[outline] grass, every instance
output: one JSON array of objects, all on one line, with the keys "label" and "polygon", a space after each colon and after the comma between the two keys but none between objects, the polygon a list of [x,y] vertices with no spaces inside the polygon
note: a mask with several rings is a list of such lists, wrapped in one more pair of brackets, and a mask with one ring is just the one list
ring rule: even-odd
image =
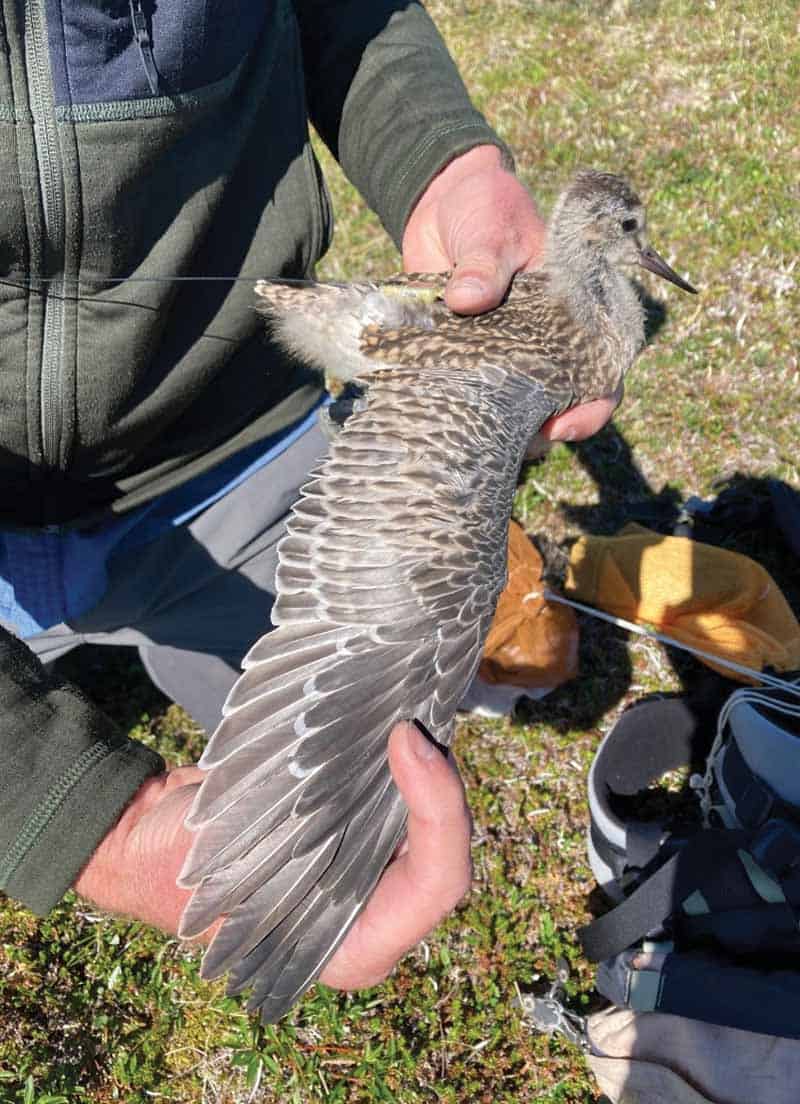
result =
[{"label": "grass", "polygon": [[[105,921],[71,898],[41,922],[8,901],[0,909],[0,1101],[9,1102],[279,1102],[511,1103],[588,1104],[596,1098],[581,1054],[570,1044],[532,1034],[515,1004],[516,988],[543,990],[562,956],[571,964],[570,997],[575,1010],[592,1007],[592,971],[578,953],[574,931],[588,917],[592,882],[584,852],[586,771],[598,740],[627,702],[651,691],[675,689],[694,679],[698,667],[647,642],[631,641],[609,626],[583,621],[580,678],[507,722],[463,721],[456,747],[475,818],[475,885],[469,900],[377,990],[347,997],[318,988],[277,1028],[261,1029],[219,987],[199,981],[197,954],[137,924]],[[795,107],[800,61],[796,5],[779,1],[589,3],[550,0],[432,0],[430,7],[460,64],[475,100],[517,151],[519,172],[546,208],[575,165],[590,165],[628,173],[649,202],[652,241],[703,290],[697,301],[661,286],[652,290],[666,301],[652,345],[637,363],[615,423],[588,444],[560,446],[527,472],[517,497],[517,515],[558,571],[570,541],[579,532],[612,532],[643,505],[665,511],[689,494],[712,496],[720,479],[740,478],[757,498],[770,475],[800,485],[796,444],[799,370],[794,329],[800,298],[795,259],[800,251],[800,135]],[[98,675],[96,655],[75,664],[75,671],[117,718],[176,763],[196,759],[203,739],[189,718],[151,692],[135,662],[124,652]],[[324,276],[387,274],[399,263],[384,234],[325,156],[339,221]],[[800,610],[792,563],[763,532],[744,533],[743,547],[769,564]]]}]

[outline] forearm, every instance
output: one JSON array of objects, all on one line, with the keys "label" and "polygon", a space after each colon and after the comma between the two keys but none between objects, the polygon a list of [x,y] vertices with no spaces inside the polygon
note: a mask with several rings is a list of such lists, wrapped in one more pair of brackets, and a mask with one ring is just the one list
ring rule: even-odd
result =
[{"label": "forearm", "polygon": [[84,699],[76,689],[48,676],[29,648],[0,628],[0,889],[42,915],[49,910],[60,898],[147,777],[163,769],[163,761],[154,752],[126,738],[106,716]]},{"label": "forearm", "polygon": [[297,0],[296,6],[301,25],[310,109],[313,121],[356,187],[379,216],[396,243],[400,242],[409,212],[435,174],[456,156],[478,145],[498,145],[509,164],[512,156],[470,101],[456,68],[438,32],[420,4],[401,0],[345,0],[328,4],[322,0]]}]

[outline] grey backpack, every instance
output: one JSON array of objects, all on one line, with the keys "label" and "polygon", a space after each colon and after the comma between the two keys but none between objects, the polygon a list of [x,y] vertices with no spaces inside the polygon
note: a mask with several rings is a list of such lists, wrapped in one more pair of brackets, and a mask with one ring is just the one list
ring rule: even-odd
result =
[{"label": "grey backpack", "polygon": [[[598,963],[597,989],[612,1003],[586,1020],[564,1008],[558,979],[546,998],[522,998],[535,1027],[582,1042],[601,1089],[614,1104],[791,1104],[800,1100],[800,685],[781,690],[744,689],[734,692],[714,714],[699,712],[681,698],[652,699],[630,708],[606,736],[596,754],[589,776],[589,858],[596,879],[613,907],[578,933],[586,955]],[[665,773],[681,771],[689,784],[674,802],[666,802],[650,789]]]}]

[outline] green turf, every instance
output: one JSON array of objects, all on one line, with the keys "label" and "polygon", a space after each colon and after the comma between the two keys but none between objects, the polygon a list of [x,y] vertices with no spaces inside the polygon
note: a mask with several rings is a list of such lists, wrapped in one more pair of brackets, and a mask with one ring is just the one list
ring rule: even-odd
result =
[{"label": "green turf", "polygon": [[[197,954],[136,924],[107,922],[70,898],[44,922],[7,902],[0,910],[0,1101],[40,1104],[57,1101],[196,1102],[439,1102],[588,1104],[595,1099],[581,1053],[569,1045],[532,1035],[515,1004],[516,986],[537,990],[564,955],[572,966],[571,1001],[578,1011],[592,1001],[592,972],[577,952],[574,931],[585,920],[592,881],[584,855],[586,769],[598,739],[628,701],[652,690],[675,688],[691,676],[692,664],[594,621],[582,623],[581,677],[510,722],[464,722],[456,746],[475,819],[475,885],[467,902],[378,989],[349,998],[318,988],[278,1028],[260,1029],[220,987],[199,981]],[[517,498],[517,515],[557,567],[577,532],[611,532],[626,519],[632,501],[671,502],[689,494],[712,495],[716,480],[738,474],[759,494],[769,474],[797,484],[798,357],[793,331],[800,304],[796,258],[800,252],[800,134],[796,108],[800,55],[796,4],[778,1],[561,3],[554,0],[435,0],[429,5],[460,63],[476,100],[517,152],[519,171],[546,209],[575,165],[627,172],[648,202],[653,243],[702,290],[697,299],[652,281],[657,333],[628,380],[627,399],[613,425],[589,444],[557,448],[527,472]],[[176,763],[197,758],[203,739],[189,719],[149,690],[136,663],[124,652],[101,679],[96,655],[76,663],[76,673],[117,717]],[[323,276],[384,275],[399,265],[390,243],[347,185],[330,170],[339,228]],[[800,609],[787,561],[771,563]],[[770,559],[774,552],[753,532],[750,551]]]}]

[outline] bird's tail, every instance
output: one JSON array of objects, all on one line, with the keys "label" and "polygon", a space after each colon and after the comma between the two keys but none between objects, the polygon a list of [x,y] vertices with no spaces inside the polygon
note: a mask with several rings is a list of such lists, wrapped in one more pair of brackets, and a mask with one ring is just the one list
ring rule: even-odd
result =
[{"label": "bird's tail", "polygon": [[405,283],[379,285],[366,283],[350,284],[322,283],[300,286],[260,280],[255,287],[261,311],[267,319],[273,336],[291,355],[325,374],[326,386],[335,396],[348,381],[371,374],[382,367],[379,359],[365,355],[362,345],[365,332],[371,328],[390,329],[413,327],[428,329],[433,325],[430,308],[431,292],[426,288],[417,294]]},{"label": "bird's tail", "polygon": [[227,918],[204,956],[203,975],[212,978],[229,970],[229,993],[251,988],[248,1008],[260,1010],[265,1023],[279,1019],[314,981],[365,904],[403,834],[407,811],[391,777],[386,754],[389,732],[403,713],[396,690],[409,672],[406,645],[376,645],[359,630],[325,623],[286,624],[261,639],[245,660],[245,671],[231,692],[221,723],[200,761],[207,774],[185,823],[197,834],[178,882],[194,891],[181,920],[180,934],[187,938],[203,932],[222,914]]}]

